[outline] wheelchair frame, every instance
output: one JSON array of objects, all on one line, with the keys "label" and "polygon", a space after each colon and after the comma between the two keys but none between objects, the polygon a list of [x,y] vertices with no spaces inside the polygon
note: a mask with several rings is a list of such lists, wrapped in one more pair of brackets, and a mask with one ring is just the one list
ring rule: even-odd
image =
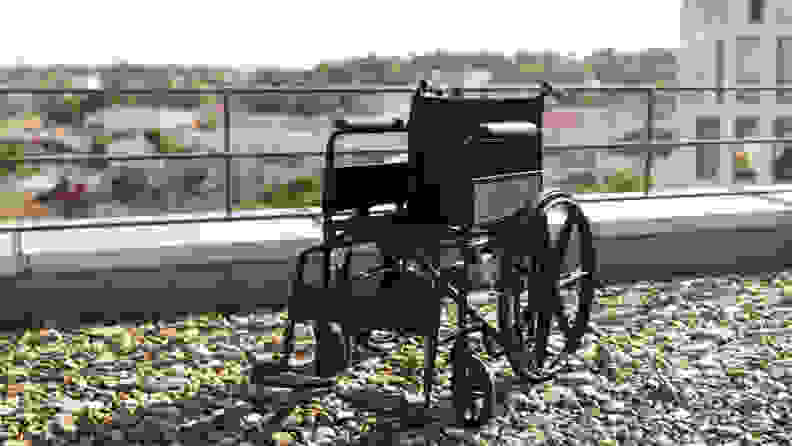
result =
[{"label": "wheelchair frame", "polygon": [[[438,345],[455,341],[451,352],[452,390],[459,425],[481,425],[494,416],[494,378],[486,366],[472,351],[467,335],[482,331],[482,343],[491,357],[506,355],[513,369],[523,382],[537,383],[552,379],[559,370],[558,361],[577,351],[588,324],[596,283],[593,276],[596,264],[590,225],[576,202],[567,194],[554,190],[542,196],[541,118],[544,96],[560,94],[545,82],[540,96],[529,99],[460,99],[459,104],[422,81],[414,96],[408,125],[400,120],[357,123],[339,120],[327,144],[322,195],[324,243],[300,252],[288,309],[289,315],[282,367],[286,367],[293,348],[295,322],[315,321],[317,375],[327,377],[350,366],[352,341],[369,329],[405,330],[425,336],[424,387],[427,408],[431,405],[432,380]],[[450,115],[464,107],[477,112],[487,108],[488,118],[458,115],[472,130],[455,134],[464,151],[492,144],[507,148],[532,146],[534,158],[502,150],[486,162],[462,168],[451,179],[435,180],[439,169],[449,156],[411,138],[421,130],[428,133],[433,127],[431,121],[418,119],[417,113],[429,114],[421,104],[447,108]],[[406,132],[410,135],[408,162],[335,168],[335,141],[344,134]],[[475,186],[526,176],[537,178],[534,195],[515,209],[485,221],[475,206]],[[469,274],[483,250],[498,252],[497,330],[489,325],[467,301],[473,286]],[[356,275],[354,280],[382,276],[374,294],[359,293],[349,272],[353,247],[375,243],[383,256],[382,264]],[[573,226],[579,229],[582,268],[565,276],[560,271]],[[443,300],[451,296],[459,310],[456,332],[442,341],[438,339]],[[555,206],[565,206],[568,218],[555,247],[551,244],[546,211]],[[578,284],[581,297],[573,327],[563,312],[560,290]],[[553,317],[566,337],[565,347],[550,366],[545,366]],[[322,287],[305,284],[303,278],[308,255],[322,253]],[[457,247],[463,259],[448,267],[440,265],[440,251]],[[347,249],[343,266],[333,269],[337,274],[334,287],[330,287],[332,251]],[[520,298],[526,276],[530,291],[546,299],[531,299],[527,308],[520,310]],[[373,206],[389,203],[396,205],[396,212],[374,215],[369,212]],[[505,115],[524,110],[533,120],[516,122]],[[338,212],[354,209],[354,216],[336,221]],[[456,122],[446,122],[438,126],[453,134]],[[514,260],[531,257],[530,267]],[[341,333],[333,332],[330,322],[340,324]],[[346,314],[357,305],[361,314]],[[533,351],[525,352],[527,343],[533,342]],[[529,246],[516,247],[526,238]]]}]

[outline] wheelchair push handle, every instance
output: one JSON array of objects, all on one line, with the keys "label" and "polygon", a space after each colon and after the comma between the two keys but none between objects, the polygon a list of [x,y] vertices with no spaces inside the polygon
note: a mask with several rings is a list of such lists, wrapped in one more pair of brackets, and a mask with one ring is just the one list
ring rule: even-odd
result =
[{"label": "wheelchair push handle", "polygon": [[442,96],[446,93],[443,89],[439,88],[433,87],[425,80],[420,80],[419,84],[418,89],[420,93],[430,93],[438,96]]},{"label": "wheelchair push handle", "polygon": [[333,122],[334,127],[339,130],[372,131],[402,130],[406,128],[404,121],[398,118],[391,118],[373,117],[371,118],[335,119]]},{"label": "wheelchair push handle", "polygon": [[549,82],[545,81],[540,81],[541,89],[540,96],[543,97],[550,95],[552,96],[557,100],[561,100],[561,98],[566,96],[566,92],[564,90],[553,87]]},{"label": "wheelchair push handle", "polygon": [[536,124],[528,121],[508,121],[506,122],[487,122],[480,124],[480,136],[487,137],[498,137],[522,135],[523,136],[532,136],[538,134],[540,131]]},{"label": "wheelchair push handle", "polygon": [[[456,96],[460,95],[460,90],[462,89],[456,88],[452,89],[448,92],[441,88],[432,87],[427,80],[421,80],[418,87],[418,91],[422,93],[430,93],[439,96],[446,96],[444,95]],[[561,98],[566,96],[566,92],[561,89],[553,87],[548,81],[539,81],[541,88],[539,96],[544,97],[549,95],[553,96],[556,100],[560,100]]]}]

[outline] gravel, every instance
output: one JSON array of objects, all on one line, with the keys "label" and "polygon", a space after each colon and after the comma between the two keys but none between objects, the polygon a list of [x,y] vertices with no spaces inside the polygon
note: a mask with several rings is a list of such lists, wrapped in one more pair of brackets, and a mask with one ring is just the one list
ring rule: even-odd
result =
[{"label": "gravel", "polygon": [[[270,363],[279,351],[287,314],[262,311],[252,314],[190,316],[178,320],[96,327],[65,328],[8,333],[5,344],[0,343],[0,366],[9,382],[0,386],[5,397],[0,401],[0,438],[9,438],[9,444],[25,444],[24,440],[48,440],[52,444],[152,444],[184,445],[213,444],[233,445],[282,444],[428,444],[511,444],[771,445],[790,444],[792,415],[792,359],[786,317],[792,307],[792,273],[784,272],[755,277],[724,276],[659,283],[637,283],[606,288],[592,326],[600,336],[587,333],[583,347],[571,360],[571,370],[540,386],[516,384],[505,361],[484,359],[496,378],[497,416],[483,429],[453,428],[448,365],[437,368],[431,411],[422,411],[422,369],[411,369],[393,357],[370,357],[336,376],[334,386],[305,391],[246,383],[252,365]],[[314,341],[310,327],[298,325],[298,350],[289,363],[298,373],[311,367]],[[385,336],[379,341],[392,352],[413,344],[422,359],[422,346],[412,338]],[[447,333],[450,327],[444,315],[441,331]],[[491,310],[481,307],[481,313],[494,318]],[[449,350],[441,345],[439,358]]]}]

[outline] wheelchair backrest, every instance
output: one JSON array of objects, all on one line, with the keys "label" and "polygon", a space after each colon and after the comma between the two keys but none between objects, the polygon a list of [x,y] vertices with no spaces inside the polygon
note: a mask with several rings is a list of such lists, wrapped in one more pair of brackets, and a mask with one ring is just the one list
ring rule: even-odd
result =
[{"label": "wheelchair backrest", "polygon": [[541,129],[544,98],[540,96],[531,98],[475,98],[430,96],[419,90],[413,96],[408,124],[408,145],[411,180],[408,207],[411,218],[418,218],[429,223],[470,226],[509,215],[524,205],[525,200],[536,201],[541,191],[541,173],[535,176],[507,181],[476,185],[472,179],[530,171],[542,171],[542,146],[541,131],[535,135],[504,138],[498,142],[474,140],[472,144],[465,144],[466,139],[479,134],[479,125],[486,122],[530,121]]}]

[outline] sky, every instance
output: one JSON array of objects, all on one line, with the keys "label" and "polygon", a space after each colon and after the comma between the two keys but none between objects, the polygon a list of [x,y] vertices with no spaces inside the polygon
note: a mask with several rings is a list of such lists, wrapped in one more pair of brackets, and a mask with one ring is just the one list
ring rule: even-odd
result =
[{"label": "sky", "polygon": [[437,50],[476,52],[483,50],[509,55],[518,50],[535,51],[553,50],[582,57],[599,48],[614,48],[620,51],[638,51],[649,48],[679,48],[679,12],[682,0],[519,0],[490,0],[482,6],[462,6],[465,2],[442,0],[425,1],[403,0],[396,2],[353,0],[251,1],[230,0],[202,2],[175,0],[137,0],[129,2],[98,0],[41,0],[36,2],[14,1],[3,5],[5,44],[0,54],[0,66],[20,64],[37,66],[58,64],[107,65],[124,60],[131,64],[228,66],[237,69],[256,66],[306,69],[322,62],[375,54],[382,57],[418,55]]}]

